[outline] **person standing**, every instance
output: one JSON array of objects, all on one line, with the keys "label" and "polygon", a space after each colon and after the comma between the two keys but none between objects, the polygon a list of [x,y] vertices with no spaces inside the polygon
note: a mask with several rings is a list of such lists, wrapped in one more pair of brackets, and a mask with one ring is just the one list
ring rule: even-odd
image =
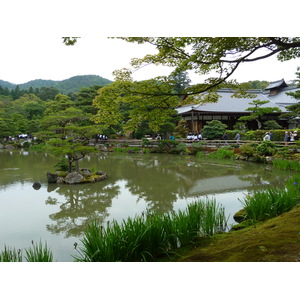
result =
[{"label": "person standing", "polygon": [[237,142],[238,144],[240,140],[240,136],[239,132],[237,132],[235,138],[234,138]]},{"label": "person standing", "polygon": [[272,141],[273,137],[273,133],[270,131],[269,130],[270,141]]},{"label": "person standing", "polygon": [[228,134],[226,131],[223,136],[223,138],[225,142],[225,144],[228,144],[227,139],[228,141]]},{"label": "person standing", "polygon": [[270,137],[269,132],[266,132],[265,137],[264,135],[263,141],[270,141]]},{"label": "person standing", "polygon": [[289,139],[289,135],[288,131],[285,131],[284,142],[285,142],[285,146],[289,145],[288,144]]}]

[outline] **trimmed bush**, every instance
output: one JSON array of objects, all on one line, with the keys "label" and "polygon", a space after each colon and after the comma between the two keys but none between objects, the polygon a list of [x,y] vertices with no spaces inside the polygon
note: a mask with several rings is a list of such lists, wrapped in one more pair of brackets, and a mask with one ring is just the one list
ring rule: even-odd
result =
[{"label": "trimmed bush", "polygon": [[257,146],[256,150],[259,155],[266,156],[271,156],[275,154],[276,152],[276,146],[273,142],[269,141],[264,141],[259,145]]}]

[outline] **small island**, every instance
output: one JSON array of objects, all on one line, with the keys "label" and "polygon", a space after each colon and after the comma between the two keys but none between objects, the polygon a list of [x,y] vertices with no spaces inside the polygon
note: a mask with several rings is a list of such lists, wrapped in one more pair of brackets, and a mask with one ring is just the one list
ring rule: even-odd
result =
[{"label": "small island", "polygon": [[98,182],[104,180],[108,177],[106,173],[102,171],[92,172],[91,170],[84,168],[83,168],[78,171],[70,172],[57,171],[53,173],[47,172],[47,177],[48,183],[65,184],[72,184],[89,183],[93,183]]}]

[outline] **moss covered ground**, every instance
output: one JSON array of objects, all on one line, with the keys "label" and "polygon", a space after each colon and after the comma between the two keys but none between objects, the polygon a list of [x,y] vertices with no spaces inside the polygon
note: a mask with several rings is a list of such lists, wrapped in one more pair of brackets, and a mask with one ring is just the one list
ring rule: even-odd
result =
[{"label": "moss covered ground", "polygon": [[194,262],[296,262],[300,261],[300,204],[292,210],[281,215],[258,224],[249,226],[243,229],[236,231],[231,231],[227,233],[217,234],[209,238],[199,238],[194,245],[188,248],[181,249],[176,254],[169,257],[169,261]]}]

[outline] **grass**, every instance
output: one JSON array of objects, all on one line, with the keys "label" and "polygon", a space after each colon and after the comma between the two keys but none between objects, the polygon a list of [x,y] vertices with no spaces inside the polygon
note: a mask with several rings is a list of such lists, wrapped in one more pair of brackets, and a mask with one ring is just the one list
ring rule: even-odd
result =
[{"label": "grass", "polygon": [[0,262],[22,262],[22,253],[20,249],[18,250],[17,250],[14,248],[10,248],[5,245],[4,248],[4,250],[0,252]]},{"label": "grass", "polygon": [[235,157],[234,152],[234,151],[229,149],[219,148],[216,152],[212,152],[208,154],[209,159],[210,158],[223,159],[233,159]]},{"label": "grass", "polygon": [[29,150],[39,152],[45,152],[46,150],[47,145],[45,144],[38,144],[36,145],[31,145],[29,146]]},{"label": "grass", "polygon": [[254,226],[249,226],[243,229],[236,231],[231,231],[225,234],[217,234],[212,237],[205,238],[205,243],[202,239],[198,239],[198,243],[189,248],[188,247],[180,249],[167,261],[194,262],[299,262],[299,253],[300,241],[299,237],[300,227],[300,205],[298,205],[291,210],[277,217],[258,223]]},{"label": "grass", "polygon": [[300,163],[298,161],[282,159],[273,159],[272,162],[273,166],[279,169],[289,170],[300,171]]},{"label": "grass", "polygon": [[21,249],[16,250],[15,248],[10,248],[5,245],[3,251],[0,251],[0,262],[22,262],[25,258],[25,261],[30,262],[52,262],[53,260],[53,256],[52,252],[45,242],[44,246],[41,242],[41,241],[37,244],[32,241],[32,246],[26,249],[25,250],[25,254],[23,258],[23,253]]},{"label": "grass", "polygon": [[27,262],[52,262],[53,260],[53,256],[52,252],[48,247],[46,242],[44,246],[41,241],[37,244],[32,241],[32,247],[27,249],[25,249],[25,258]]},{"label": "grass", "polygon": [[259,191],[255,191],[251,194],[247,195],[243,200],[239,200],[242,204],[245,211],[248,219],[252,219],[253,221],[257,221],[264,220],[278,216],[285,212],[290,210],[299,203],[300,195],[300,176],[296,176],[288,180],[285,187],[281,189],[277,188],[271,188],[264,190]]},{"label": "grass", "polygon": [[185,210],[174,213],[161,214],[155,213],[145,213],[141,216],[124,220],[120,225],[114,220],[105,228],[96,222],[92,222],[86,229],[82,242],[83,247],[78,250],[79,256],[73,257],[77,261],[87,261],[91,262],[102,261],[153,261],[158,257],[171,251],[189,244],[196,238],[200,236],[209,236],[219,231],[224,231],[227,226],[227,221],[225,217],[224,209],[213,201],[206,200],[189,204]]}]

